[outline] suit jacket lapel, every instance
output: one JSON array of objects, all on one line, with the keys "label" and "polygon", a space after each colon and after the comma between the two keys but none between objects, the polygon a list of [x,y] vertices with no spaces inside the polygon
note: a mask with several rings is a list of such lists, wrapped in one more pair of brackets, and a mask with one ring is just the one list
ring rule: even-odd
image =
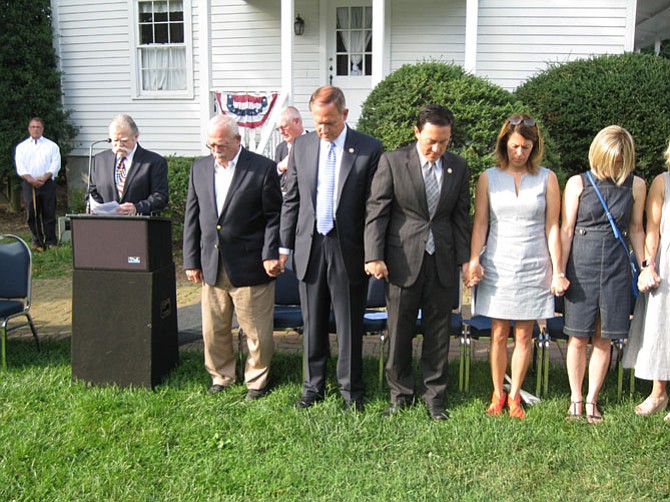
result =
[{"label": "suit jacket lapel", "polygon": [[351,129],[347,126],[347,131],[340,166],[338,183],[337,188],[336,200],[339,208],[339,203],[343,188],[348,177],[352,169],[355,160],[358,154],[357,143],[356,138]]},{"label": "suit jacket lapel", "polygon": [[[144,149],[137,143],[137,147],[133,156],[132,164],[126,167],[127,171],[126,178],[124,185],[124,189],[120,201],[123,201],[127,193],[128,187],[131,186],[133,180],[137,174],[140,165],[142,162]],[[116,156],[115,161],[116,163]],[[116,164],[115,167],[116,170]]]},{"label": "suit jacket lapel", "polygon": [[446,195],[451,188],[453,180],[453,173],[449,171],[452,169],[450,164],[449,157],[446,151],[441,158],[442,162],[442,179],[440,193],[436,209],[436,213],[442,206],[445,202],[446,198]]},{"label": "suit jacket lapel", "polygon": [[205,185],[210,203],[210,210],[213,215],[215,220],[218,220],[219,216],[216,202],[215,187],[215,161],[213,156],[209,156],[208,163],[204,166],[203,173],[205,180],[207,180]]},{"label": "suit jacket lapel", "polygon": [[298,174],[300,177],[300,170],[305,177],[307,184],[310,190],[310,198],[313,208],[315,214],[316,212],[316,197],[318,177],[320,148],[320,139],[316,133],[313,133],[309,139],[310,143],[305,150],[306,161],[305,168],[299,165],[295,165],[299,172]]},{"label": "suit jacket lapel", "polygon": [[416,149],[416,144],[414,144],[408,152],[408,160],[407,164],[408,168],[408,174],[412,184],[412,188],[413,192],[418,194],[417,199],[422,210],[428,219],[430,218],[426,195],[425,183],[423,177],[423,172],[420,158]]}]

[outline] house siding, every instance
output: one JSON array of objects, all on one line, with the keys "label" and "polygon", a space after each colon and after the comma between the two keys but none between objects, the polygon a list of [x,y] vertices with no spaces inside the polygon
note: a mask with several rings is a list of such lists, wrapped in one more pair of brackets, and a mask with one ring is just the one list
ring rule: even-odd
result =
[{"label": "house siding", "polygon": [[432,60],[451,62],[462,65],[464,61],[465,43],[465,27],[466,5],[465,0],[428,0],[418,3],[414,0],[391,1],[390,46],[390,67],[392,72],[405,64],[413,64],[419,61]]},{"label": "house siding", "polygon": [[625,52],[626,44],[626,24],[628,0],[558,0],[538,2],[533,0],[520,0],[501,2],[497,0],[479,0],[476,73],[511,91],[530,76],[545,69],[548,63],[560,63],[607,53],[613,54]]}]

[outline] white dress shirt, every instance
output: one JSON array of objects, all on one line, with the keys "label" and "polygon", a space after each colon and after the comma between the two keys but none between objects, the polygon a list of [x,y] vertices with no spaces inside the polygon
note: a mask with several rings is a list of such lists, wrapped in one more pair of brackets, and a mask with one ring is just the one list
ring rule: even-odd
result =
[{"label": "white dress shirt", "polygon": [[50,171],[53,179],[55,179],[61,167],[61,158],[58,145],[43,136],[35,140],[30,137],[17,145],[15,155],[16,170],[19,176],[29,175],[35,178],[43,175]]},{"label": "white dress shirt", "polygon": [[217,208],[217,215],[220,216],[231,184],[237,162],[241,151],[241,146],[234,158],[229,161],[227,167],[220,165],[215,161],[215,171],[214,175],[215,189],[215,196]]}]

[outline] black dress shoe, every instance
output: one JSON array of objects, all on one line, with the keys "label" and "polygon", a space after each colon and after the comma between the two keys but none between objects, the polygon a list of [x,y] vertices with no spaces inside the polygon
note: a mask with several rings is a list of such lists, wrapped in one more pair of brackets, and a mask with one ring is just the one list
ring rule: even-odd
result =
[{"label": "black dress shoe", "polygon": [[360,413],[364,412],[364,404],[362,400],[351,400],[349,401],[345,401],[344,408],[347,411],[362,412]]},{"label": "black dress shoe", "polygon": [[210,394],[215,394],[220,393],[226,390],[229,386],[226,386],[218,384],[213,384],[208,390],[209,395]]},{"label": "black dress shoe", "polygon": [[395,402],[391,402],[385,409],[383,413],[384,416],[390,416],[398,414],[401,411],[410,407],[411,403],[406,400],[400,400]]},{"label": "black dress shoe", "polygon": [[305,409],[310,407],[324,399],[323,395],[317,394],[311,394],[306,396],[302,396],[297,402],[296,400],[295,407],[298,408]]},{"label": "black dress shoe", "polygon": [[269,393],[271,389],[269,384],[264,387],[260,389],[249,389],[246,395],[245,400],[251,401],[252,400],[256,400],[261,398],[265,396]]},{"label": "black dress shoe", "polygon": [[445,408],[441,406],[437,406],[433,405],[428,407],[429,414],[432,419],[436,421],[444,421],[448,420],[449,416],[449,412]]}]

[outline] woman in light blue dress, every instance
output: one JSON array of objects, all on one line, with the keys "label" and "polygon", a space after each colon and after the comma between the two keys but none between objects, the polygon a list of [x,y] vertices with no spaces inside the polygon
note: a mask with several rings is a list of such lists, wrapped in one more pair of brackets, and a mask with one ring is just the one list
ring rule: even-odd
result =
[{"label": "woman in light blue dress", "polygon": [[[637,283],[641,294],[638,298],[623,360],[624,368],[634,368],[636,377],[653,381],[651,393],[644,401],[635,407],[635,413],[641,416],[664,412],[668,405],[667,383],[670,378],[670,335],[668,307],[670,300],[670,173],[666,171],[655,178],[651,185],[646,205],[646,213],[647,219],[643,267]],[[665,153],[666,165],[670,170],[670,144]],[[664,420],[670,422],[670,413],[665,416]]]},{"label": "woman in light blue dress", "polygon": [[[487,170],[479,178],[476,190],[474,227],[472,235],[469,280],[469,286],[478,285],[474,313],[492,318],[490,362],[494,391],[487,413],[498,416],[507,404],[511,417],[524,418],[525,414],[520,402],[520,390],[531,359],[533,325],[536,320],[554,316],[553,294],[562,295],[569,284],[561,267],[559,227],[560,191],[556,175],[548,169],[540,166],[543,150],[543,141],[535,120],[525,114],[511,116],[503,126],[498,136],[496,151],[498,165]],[[511,364],[512,381],[509,396],[502,389],[508,361],[506,344],[513,320],[515,344]]]}]

